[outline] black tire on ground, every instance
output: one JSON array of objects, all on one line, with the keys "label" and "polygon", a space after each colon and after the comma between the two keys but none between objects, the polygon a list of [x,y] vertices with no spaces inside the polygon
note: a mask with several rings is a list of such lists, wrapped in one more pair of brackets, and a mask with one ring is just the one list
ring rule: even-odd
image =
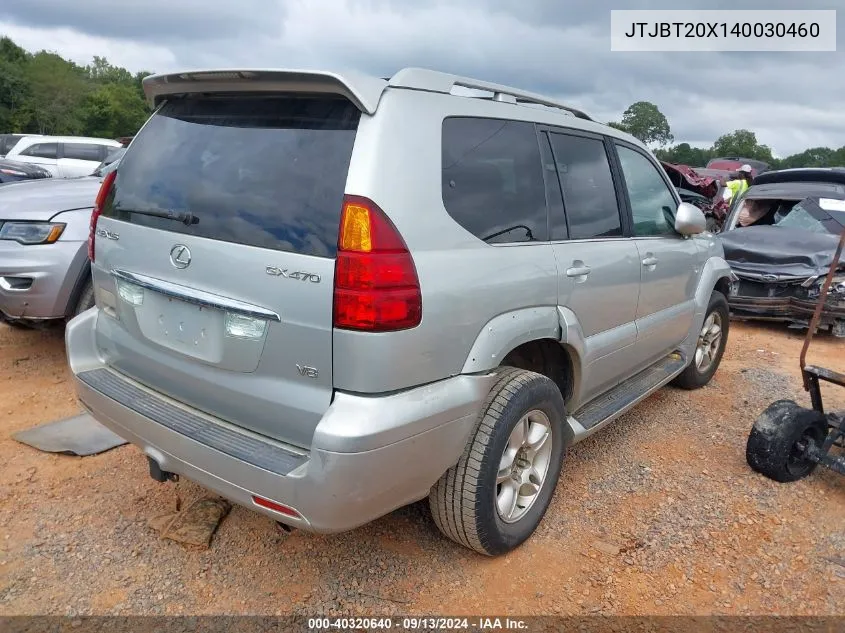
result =
[{"label": "black tire on ground", "polygon": [[[498,377],[482,407],[478,420],[460,460],[433,487],[429,496],[429,504],[435,522],[443,534],[458,543],[485,555],[494,556],[513,550],[531,536],[543,517],[553,495],[560,473],[565,445],[564,434],[565,408],[560,390],[552,380],[540,374],[504,366],[498,372]],[[533,411],[544,413],[550,424],[552,445],[547,472],[534,501],[522,517],[513,522],[505,522],[497,509],[497,476],[502,457],[512,432],[523,416]]]},{"label": "black tire on ground", "polygon": [[698,389],[709,383],[719,366],[727,343],[729,332],[729,308],[727,299],[721,292],[713,290],[704,319],[705,324],[711,314],[717,314],[720,321],[721,333],[720,343],[711,363],[703,370],[699,369],[696,362],[696,351],[700,342],[696,341],[696,348],[693,352],[693,356],[690,363],[683,372],[672,381],[672,385],[685,389]]},{"label": "black tire on ground", "polygon": [[92,281],[89,279],[83,287],[76,304],[70,315],[71,319],[94,306],[95,302],[95,296]]},{"label": "black tire on ground", "polygon": [[821,444],[829,431],[826,416],[812,409],[806,409],[791,400],[780,400],[771,404],[756,420],[748,438],[746,450],[746,458],[750,467],[757,472],[775,481],[783,483],[797,481],[809,475],[816,468],[817,464],[803,456],[801,445],[805,446],[808,438],[812,438],[816,443]]}]

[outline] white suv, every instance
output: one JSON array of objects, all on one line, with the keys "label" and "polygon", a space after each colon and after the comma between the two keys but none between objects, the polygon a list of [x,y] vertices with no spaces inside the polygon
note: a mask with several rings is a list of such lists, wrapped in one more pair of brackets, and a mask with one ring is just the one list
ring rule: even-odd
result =
[{"label": "white suv", "polygon": [[118,141],[100,138],[43,136],[23,137],[8,153],[6,159],[38,165],[48,170],[57,178],[71,178],[91,175],[113,149],[123,147]]}]

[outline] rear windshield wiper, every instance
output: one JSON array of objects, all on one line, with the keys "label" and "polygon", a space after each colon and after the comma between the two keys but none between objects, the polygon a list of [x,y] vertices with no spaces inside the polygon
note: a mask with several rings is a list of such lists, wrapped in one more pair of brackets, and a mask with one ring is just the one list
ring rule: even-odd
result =
[{"label": "rear windshield wiper", "polygon": [[162,218],[181,222],[187,225],[198,224],[200,219],[189,211],[168,210],[152,210],[154,209],[142,210],[132,209],[132,210],[116,208],[116,211],[120,212],[143,215]]}]

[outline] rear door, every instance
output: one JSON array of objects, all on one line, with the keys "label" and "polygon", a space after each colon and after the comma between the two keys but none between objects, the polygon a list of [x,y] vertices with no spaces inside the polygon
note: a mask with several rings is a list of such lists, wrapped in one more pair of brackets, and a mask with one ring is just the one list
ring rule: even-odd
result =
[{"label": "rear door", "polygon": [[[580,401],[584,403],[628,377],[635,367],[636,311],[640,282],[637,247],[628,239],[605,142],[601,136],[581,132],[549,130],[544,149],[555,167],[559,188],[556,195],[550,195],[550,229],[559,272],[559,304],[575,313],[586,344]],[[557,200],[562,189],[563,205]]]},{"label": "rear door", "polygon": [[[170,100],[150,119],[121,160],[113,188],[97,226],[94,277],[102,312],[97,325],[98,342],[109,365],[158,391],[229,422],[296,445],[308,446],[317,423],[330,404],[332,393],[332,310],[334,263],[343,195],[360,113],[348,100],[332,96],[261,95],[196,95]],[[151,216],[180,213],[184,221]]]},{"label": "rear door", "polygon": [[58,161],[58,168],[61,176],[65,178],[86,176],[91,174],[102,161],[105,154],[105,146],[91,143],[61,143],[62,154]]}]

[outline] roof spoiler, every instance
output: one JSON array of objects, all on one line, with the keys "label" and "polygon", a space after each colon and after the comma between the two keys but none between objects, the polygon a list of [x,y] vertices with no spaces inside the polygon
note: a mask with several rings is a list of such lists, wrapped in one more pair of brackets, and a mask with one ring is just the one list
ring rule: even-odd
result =
[{"label": "roof spoiler", "polygon": [[225,69],[201,71],[191,71],[153,75],[144,78],[142,85],[148,101],[154,107],[169,95],[202,92],[237,92],[241,91],[292,92],[337,94],[347,97],[363,112],[369,115],[374,114],[384,91],[390,87],[451,94],[455,86],[490,92],[493,100],[513,104],[530,104],[556,108],[576,117],[590,121],[594,120],[582,111],[559,101],[504,85],[421,68],[404,68],[387,80],[352,71],[340,73],[326,71],[298,70]]},{"label": "roof spoiler", "polygon": [[296,92],[333,94],[345,96],[363,112],[370,115],[374,114],[382,93],[387,85],[386,81],[358,73],[338,73],[323,71],[293,70],[224,69],[209,71],[191,71],[152,75],[144,78],[142,83],[146,98],[154,108],[169,95],[203,92],[207,93],[238,92],[246,90],[252,92]]}]

